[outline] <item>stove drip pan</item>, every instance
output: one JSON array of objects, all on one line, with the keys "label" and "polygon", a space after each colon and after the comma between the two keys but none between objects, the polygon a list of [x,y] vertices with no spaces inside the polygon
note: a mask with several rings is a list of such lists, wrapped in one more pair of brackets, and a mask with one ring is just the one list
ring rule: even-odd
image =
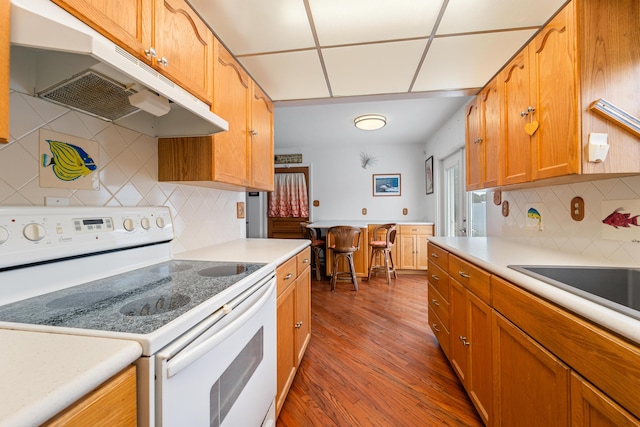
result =
[{"label": "stove drip pan", "polygon": [[169,296],[163,296],[151,298],[144,298],[136,300],[123,306],[119,311],[122,314],[126,316],[145,316],[159,314],[171,311],[186,305],[190,302],[191,298],[183,294],[177,294]]}]

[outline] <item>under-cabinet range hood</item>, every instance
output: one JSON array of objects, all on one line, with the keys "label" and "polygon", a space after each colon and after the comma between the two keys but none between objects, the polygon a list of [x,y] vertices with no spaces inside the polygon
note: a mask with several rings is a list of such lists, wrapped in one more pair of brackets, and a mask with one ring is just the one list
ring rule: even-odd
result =
[{"label": "under-cabinet range hood", "polygon": [[155,137],[187,136],[202,136],[228,130],[228,122],[211,112],[209,106],[174,83],[61,8],[47,0],[11,0],[11,88],[115,123]]}]

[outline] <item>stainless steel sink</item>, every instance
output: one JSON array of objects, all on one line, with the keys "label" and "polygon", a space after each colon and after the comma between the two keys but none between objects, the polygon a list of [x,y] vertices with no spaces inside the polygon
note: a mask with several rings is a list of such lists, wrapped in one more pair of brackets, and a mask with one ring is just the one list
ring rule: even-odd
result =
[{"label": "stainless steel sink", "polygon": [[640,269],[630,268],[604,267],[568,266],[528,265],[509,265],[508,267],[520,272],[617,311],[640,320]]}]

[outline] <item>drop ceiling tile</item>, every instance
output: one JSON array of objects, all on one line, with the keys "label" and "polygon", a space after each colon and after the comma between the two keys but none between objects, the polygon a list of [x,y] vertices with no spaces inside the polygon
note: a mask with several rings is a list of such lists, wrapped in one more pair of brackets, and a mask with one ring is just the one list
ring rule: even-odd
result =
[{"label": "drop ceiling tile", "polygon": [[388,40],[394,40],[419,37],[428,37],[431,33],[441,7],[441,1],[391,0],[348,0],[310,0],[309,3],[320,45],[325,46]]},{"label": "drop ceiling tile", "polygon": [[535,26],[542,26],[567,0],[507,0],[450,0],[436,34],[446,34],[463,33],[501,29],[505,29]]},{"label": "drop ceiling tile", "polygon": [[241,55],[260,52],[272,52],[312,47],[314,42],[303,1],[297,0],[241,1],[235,0],[189,0],[191,4],[211,27],[219,38],[231,51],[235,55]]},{"label": "drop ceiling tile", "polygon": [[369,94],[383,94],[404,92],[408,91],[426,44],[426,39],[400,42],[384,43],[323,49],[323,55],[332,90],[334,96],[353,96]]},{"label": "drop ceiling tile", "polygon": [[498,33],[491,33],[461,36],[437,38],[433,41],[414,86],[413,91],[426,91],[481,87],[485,85],[489,80],[525,43],[533,34],[534,30],[523,30]]},{"label": "drop ceiling tile", "polygon": [[242,64],[273,100],[285,100],[329,97],[328,90],[318,55],[315,50],[246,57],[239,58]]}]

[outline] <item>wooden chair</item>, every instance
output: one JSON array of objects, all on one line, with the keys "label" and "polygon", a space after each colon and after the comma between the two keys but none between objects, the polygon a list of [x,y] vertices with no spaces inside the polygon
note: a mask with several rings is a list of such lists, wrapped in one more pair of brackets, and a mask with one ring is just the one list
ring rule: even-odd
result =
[{"label": "wooden chair", "polygon": [[307,227],[306,229],[307,237],[311,240],[312,262],[312,266],[311,264],[312,271],[315,271],[316,280],[320,281],[322,278],[322,262],[325,258],[325,240],[319,237],[318,236],[316,229]]},{"label": "wooden chair", "polygon": [[[355,267],[354,263],[353,254],[360,249],[360,241],[361,233],[360,228],[348,226],[336,226],[328,229],[327,234],[327,240],[331,243],[330,248],[333,254],[332,274],[331,287],[331,291],[335,290],[336,281],[343,278],[341,275],[349,274],[356,291],[358,290],[358,286]],[[349,271],[338,271],[338,268],[340,259],[344,259],[348,265]]]},{"label": "wooden chair", "polygon": [[[395,243],[397,232],[397,224],[385,224],[374,227],[372,234],[372,240],[369,244],[371,252],[368,275],[367,279],[370,280],[377,272],[384,271],[386,275],[386,280],[389,285],[392,272],[395,280],[397,276],[392,254],[392,249]],[[373,263],[375,259],[376,264]]]}]

